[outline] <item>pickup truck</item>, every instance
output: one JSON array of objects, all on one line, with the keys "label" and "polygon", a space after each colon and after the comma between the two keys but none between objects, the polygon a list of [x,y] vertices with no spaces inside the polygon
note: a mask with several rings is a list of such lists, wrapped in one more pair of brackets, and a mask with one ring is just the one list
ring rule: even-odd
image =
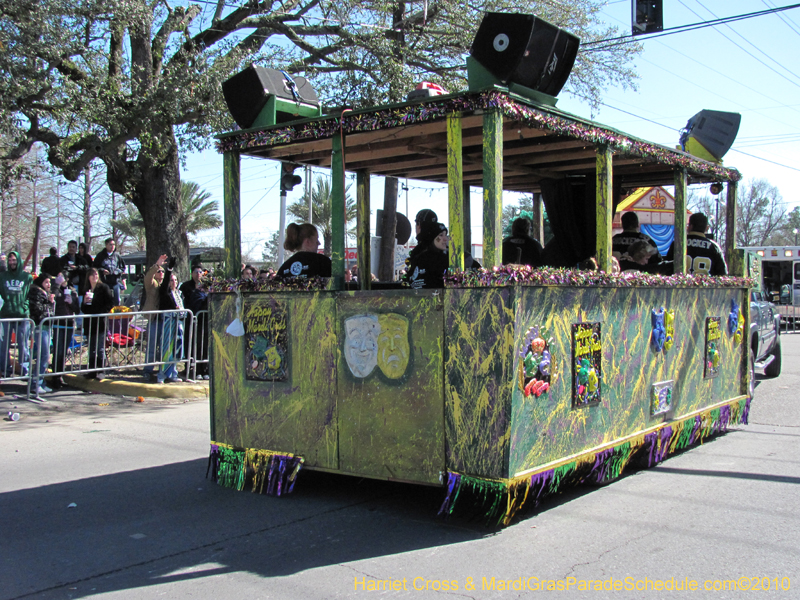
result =
[{"label": "pickup truck", "polygon": [[776,377],[780,375],[781,369],[780,316],[775,309],[774,305],[765,298],[762,292],[753,290],[751,296],[750,311],[751,315],[750,332],[750,396],[753,397],[755,368],[763,368],[766,377]]}]

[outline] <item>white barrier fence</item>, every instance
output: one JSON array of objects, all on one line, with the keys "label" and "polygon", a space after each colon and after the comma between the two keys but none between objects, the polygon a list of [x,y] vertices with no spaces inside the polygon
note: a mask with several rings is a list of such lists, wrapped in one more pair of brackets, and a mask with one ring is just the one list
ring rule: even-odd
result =
[{"label": "white barrier fence", "polygon": [[176,381],[181,370],[184,380],[206,379],[208,371],[208,311],[200,311],[197,315],[185,310],[134,312],[115,312],[98,315],[84,315],[49,317],[36,326],[31,319],[0,319],[0,381],[20,381],[27,384],[27,398],[38,397],[39,393],[47,390],[46,378],[57,377],[66,374],[79,374],[91,379],[108,372],[123,372],[127,370],[142,370],[151,381]]}]

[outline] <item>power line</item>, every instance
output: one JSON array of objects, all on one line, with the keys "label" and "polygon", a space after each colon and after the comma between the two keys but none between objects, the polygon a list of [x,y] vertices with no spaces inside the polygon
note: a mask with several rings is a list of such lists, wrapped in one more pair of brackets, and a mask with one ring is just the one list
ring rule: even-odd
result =
[{"label": "power line", "polygon": [[[581,51],[589,52],[606,50],[615,46],[645,39],[654,39],[668,35],[671,35],[718,25],[776,13],[800,7],[800,4],[795,4],[782,7],[778,7],[760,11],[727,17],[664,29],[660,32],[648,35],[645,37],[641,35],[629,35],[590,42],[581,45]],[[594,47],[600,44],[607,44],[609,45],[598,47]]]}]

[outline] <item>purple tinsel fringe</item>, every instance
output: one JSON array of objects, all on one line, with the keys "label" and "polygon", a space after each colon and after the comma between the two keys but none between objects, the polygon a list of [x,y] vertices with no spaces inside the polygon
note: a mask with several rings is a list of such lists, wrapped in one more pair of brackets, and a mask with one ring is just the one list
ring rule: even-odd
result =
[{"label": "purple tinsel fringe", "polygon": [[601,482],[605,480],[610,463],[610,459],[613,455],[614,451],[613,449],[608,449],[601,452],[596,453],[595,457],[595,461],[591,471],[587,476],[586,479],[590,481]]},{"label": "purple tinsel fringe", "polygon": [[750,407],[751,399],[750,397],[747,397],[744,410],[742,415],[741,418],[741,424],[748,424],[749,416],[749,411]]},{"label": "purple tinsel fringe", "polygon": [[437,515],[449,514],[452,510],[453,503],[460,487],[461,475],[456,473],[448,472],[447,493],[442,505]]},{"label": "purple tinsel fringe", "polygon": [[538,504],[541,497],[547,487],[552,480],[554,473],[554,469],[541,472],[531,476],[529,483],[529,488],[537,490],[533,499],[534,501],[534,506]]}]

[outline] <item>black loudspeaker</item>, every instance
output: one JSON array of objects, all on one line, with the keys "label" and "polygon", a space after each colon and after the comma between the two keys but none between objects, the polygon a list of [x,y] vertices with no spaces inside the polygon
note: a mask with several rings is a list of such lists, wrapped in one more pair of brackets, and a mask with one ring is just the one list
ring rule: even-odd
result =
[{"label": "black loudspeaker", "polygon": [[580,42],[579,38],[555,26],[532,15],[508,13],[490,13],[484,16],[471,47],[471,56],[505,84],[511,82],[553,96],[558,94],[567,80],[575,60]]},{"label": "black loudspeaker", "polygon": [[239,127],[243,129],[251,127],[271,96],[275,96],[283,100],[310,105],[319,105],[317,94],[309,82],[304,77],[284,75],[281,71],[253,65],[250,66],[222,83],[223,94],[230,113]]},{"label": "black loudspeaker", "polygon": [[708,110],[702,110],[691,118],[681,133],[680,142],[685,151],[705,159],[719,161],[731,147],[737,135],[741,120],[741,115],[736,113]]},{"label": "black loudspeaker", "polygon": [[[408,241],[411,235],[412,229],[409,219],[403,213],[396,213],[396,230],[395,234],[397,245],[403,245]],[[381,236],[383,235],[383,210],[379,208],[376,212],[376,235]]]},{"label": "black loudspeaker", "polygon": [[663,30],[663,11],[662,0],[633,0],[632,5],[632,35],[637,35],[661,31]]}]

